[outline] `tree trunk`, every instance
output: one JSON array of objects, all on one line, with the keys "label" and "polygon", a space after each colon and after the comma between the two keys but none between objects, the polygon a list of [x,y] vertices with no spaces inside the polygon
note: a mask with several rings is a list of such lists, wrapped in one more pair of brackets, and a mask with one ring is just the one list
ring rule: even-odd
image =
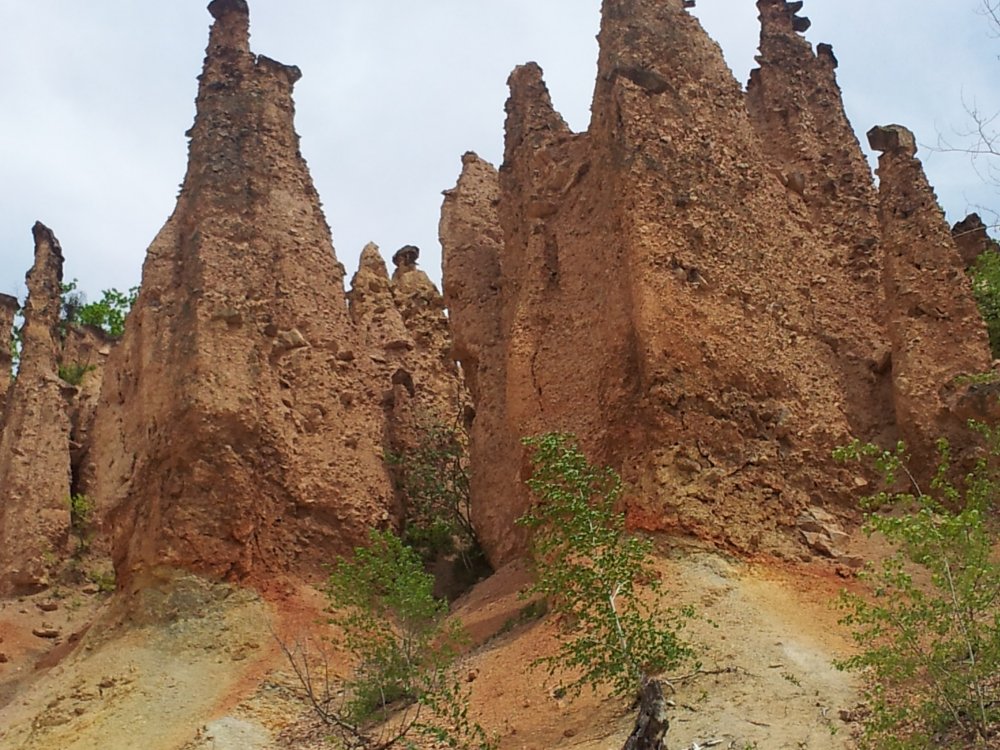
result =
[{"label": "tree trunk", "polygon": [[640,696],[640,705],[634,728],[623,747],[623,750],[667,750],[664,739],[669,727],[666,710],[667,706],[661,682],[655,679],[645,679],[643,684]]}]

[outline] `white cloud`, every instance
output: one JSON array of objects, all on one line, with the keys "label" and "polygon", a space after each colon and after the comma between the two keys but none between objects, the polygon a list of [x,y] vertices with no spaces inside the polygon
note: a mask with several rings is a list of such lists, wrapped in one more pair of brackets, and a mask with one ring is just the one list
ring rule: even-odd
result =
[{"label": "white cloud", "polygon": [[[252,44],[255,50],[304,70],[295,91],[301,142],[332,226],[338,256],[352,273],[361,246],[373,239],[388,254],[405,243],[420,245],[426,269],[438,274],[437,222],[442,190],[454,185],[463,152],[472,148],[496,163],[501,158],[506,77],[515,65],[532,59],[542,64],[556,106],[576,130],[586,128],[595,71],[599,0],[506,0],[502,3],[443,0],[409,3],[387,0],[335,4],[321,0],[252,0]],[[67,274],[93,295],[109,285],[124,288],[138,282],[144,250],[172,210],[187,158],[184,132],[191,124],[196,83],[211,19],[200,3],[137,3],[133,0],[5,2],[0,30],[0,64],[7,73],[0,87],[0,291],[18,291],[31,259],[30,226],[37,217],[51,226],[64,244]],[[913,128],[922,143],[934,143],[938,130],[962,123],[961,91],[974,92],[1000,109],[997,81],[999,41],[988,37],[974,0],[919,4],[902,0],[809,0],[804,12],[815,22],[807,38],[834,43],[848,112],[859,131],[894,120]],[[696,12],[722,46],[738,80],[745,82],[757,43],[756,12],[749,0],[700,0]],[[969,202],[998,203],[961,156],[921,152],[952,221],[961,218]]]}]

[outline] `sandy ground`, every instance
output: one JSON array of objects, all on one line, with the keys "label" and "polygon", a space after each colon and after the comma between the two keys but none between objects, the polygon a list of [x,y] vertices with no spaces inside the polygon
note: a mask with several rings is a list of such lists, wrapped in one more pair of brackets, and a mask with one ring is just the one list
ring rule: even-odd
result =
[{"label": "sandy ground", "polygon": [[[34,750],[268,750],[325,748],[328,730],[313,718],[275,641],[276,633],[287,643],[323,635],[322,597],[305,586],[264,600],[249,592],[181,576],[160,591],[128,603],[74,593],[52,612],[37,608],[44,596],[5,603],[0,611],[0,652],[8,657],[0,666],[0,748]],[[790,569],[728,560],[714,552],[692,550],[660,559],[657,565],[673,602],[695,605],[700,616],[686,631],[701,653],[701,672],[675,676],[668,747],[674,750],[697,748],[851,748],[852,727],[839,717],[856,706],[860,691],[851,677],[835,670],[830,661],[849,652],[849,642],[830,604],[843,581],[821,569]],[[632,712],[620,701],[587,691],[574,701],[561,697],[558,680],[530,667],[531,660],[554,651],[560,634],[553,616],[535,620],[521,615],[527,604],[517,595],[528,579],[524,570],[514,565],[480,584],[458,602],[456,609],[474,639],[459,669],[471,692],[471,713],[487,730],[499,736],[501,750],[537,750],[561,747],[594,750],[620,747],[631,728]],[[45,625],[59,631],[59,638],[40,638],[30,632]],[[330,667],[342,674],[347,663],[335,654]]]}]

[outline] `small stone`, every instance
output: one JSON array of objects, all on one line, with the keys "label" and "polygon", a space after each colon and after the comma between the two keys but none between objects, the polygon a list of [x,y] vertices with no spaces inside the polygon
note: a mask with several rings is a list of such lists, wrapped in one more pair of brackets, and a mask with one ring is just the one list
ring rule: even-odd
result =
[{"label": "small stone", "polygon": [[294,328],[289,330],[280,332],[277,337],[277,341],[280,346],[288,349],[292,349],[304,347],[309,344],[301,332]]},{"label": "small stone", "polygon": [[44,612],[52,612],[58,609],[58,603],[49,601],[47,602],[37,602],[36,607],[40,610]]},{"label": "small stone", "polygon": [[48,627],[41,627],[32,629],[32,634],[39,638],[48,639],[54,639],[59,637],[60,631],[54,628]]}]

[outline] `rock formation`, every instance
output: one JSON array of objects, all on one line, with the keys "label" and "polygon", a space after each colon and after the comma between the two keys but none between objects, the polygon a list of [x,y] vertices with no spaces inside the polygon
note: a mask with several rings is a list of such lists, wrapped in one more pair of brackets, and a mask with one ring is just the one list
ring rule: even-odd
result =
[{"label": "rock formation", "polygon": [[506,488],[515,498],[518,487],[521,451],[517,431],[509,425],[506,412],[507,396],[505,333],[509,328],[501,317],[504,312],[500,262],[504,249],[503,234],[497,209],[500,199],[499,176],[496,169],[473,152],[462,157],[463,168],[455,188],[445,191],[439,231],[442,248],[444,301],[449,311],[453,345],[453,355],[459,363],[476,413],[470,428],[470,452],[473,469],[470,479],[470,490],[474,503],[474,522],[482,539],[490,539],[495,563],[500,557],[495,550],[516,548],[520,540],[519,530],[511,524],[511,512],[500,498],[501,488]]},{"label": "rock formation", "polygon": [[395,419],[394,440],[397,447],[413,446],[430,422],[445,426],[455,426],[461,421],[467,401],[466,390],[452,354],[452,339],[443,297],[426,273],[417,267],[419,249],[409,244],[393,254],[394,269],[391,281],[392,299],[414,344],[405,357],[406,371],[394,373],[393,382],[398,386],[402,383],[405,394],[398,391],[394,401]]},{"label": "rock formation", "polygon": [[[348,294],[352,321],[362,336],[375,370],[386,421],[386,449],[393,455],[400,456],[419,448],[436,429],[454,427],[467,400],[460,375],[451,354],[451,340],[441,295],[425,273],[416,268],[419,249],[408,245],[393,255],[396,268],[391,281],[376,244],[369,244],[364,248]],[[406,511],[407,497],[400,489],[397,512],[401,517]],[[396,487],[403,487],[402,475],[396,477]]]},{"label": "rock formation", "polygon": [[49,569],[57,560],[66,543],[70,522],[69,498],[70,494],[69,421],[64,393],[65,385],[57,375],[60,344],[59,328],[63,258],[61,247],[50,229],[37,222],[33,228],[35,247],[34,265],[26,277],[28,296],[25,305],[21,356],[17,378],[10,391],[5,426],[0,441],[0,596],[38,590],[47,584]]},{"label": "rock formation", "polygon": [[951,233],[963,262],[966,267],[970,267],[982,253],[987,251],[1000,252],[1000,243],[990,237],[987,231],[987,227],[977,213],[971,213],[952,227]]},{"label": "rock formation", "polygon": [[838,354],[834,363],[842,391],[855,395],[844,404],[854,434],[866,440],[884,433],[893,421],[886,374],[873,372],[873,365],[886,361],[888,352],[881,312],[883,305],[877,203],[870,170],[845,111],[835,73],[838,63],[829,44],[818,44],[816,53],[800,33],[810,26],[807,19],[798,15],[803,3],[783,0],[758,0],[761,30],[757,70],[752,70],[746,93],[747,108],[767,157],[787,189],[787,211],[809,237],[809,265],[823,281],[811,285],[810,294],[816,331],[826,331],[827,343]]},{"label": "rock formation", "polygon": [[498,173],[468,154],[456,188],[446,194],[441,223],[444,281],[458,355],[477,407],[472,446],[476,489],[473,515],[494,565],[519,553],[523,541],[513,523],[529,502],[520,481],[528,469],[519,441],[524,435],[553,430],[575,432],[591,459],[616,465],[634,489],[625,504],[633,527],[694,532],[743,550],[790,552],[789,532],[806,509],[852,499],[851,479],[830,463],[830,450],[851,438],[895,440],[898,419],[924,420],[927,416],[892,409],[889,343],[881,313],[881,266],[873,184],[840,102],[831,49],[821,46],[817,56],[799,35],[809,23],[796,15],[801,3],[761,0],[761,65],[744,96],[718,50],[680,0],[605,0],[592,122],[586,133],[572,133],[553,107],[537,65],[516,68],[510,79],[504,163]]},{"label": "rock formation", "polygon": [[10,346],[14,320],[19,307],[18,301],[15,297],[0,293],[0,331],[6,331],[7,345],[0,346],[0,431],[2,431],[3,423],[3,416],[7,393],[13,381],[12,367],[13,363]]},{"label": "rock formation", "polygon": [[250,52],[248,8],[244,0],[213,0],[208,8],[214,18],[190,136],[189,164],[175,210],[148,250],[139,297],[107,366],[87,472],[93,476],[94,495],[114,529],[114,553],[120,586],[176,565],[217,577],[253,579],[287,569],[318,572],[319,564],[365,540],[368,528],[387,521],[392,489],[382,462],[382,418],[373,366],[350,320],[342,285],[343,269],[335,257],[328,228],[294,131],[292,89],[300,70]]},{"label": "rock formation", "polygon": [[[61,366],[72,368],[81,373],[80,382],[71,388],[67,388],[70,425],[70,451],[72,474],[72,493],[91,496],[90,488],[86,484],[83,470],[87,463],[91,442],[91,433],[96,415],[106,363],[115,342],[100,328],[82,325],[69,325],[65,327],[60,357]],[[105,539],[98,538],[98,546],[103,548]]]},{"label": "rock formation", "polygon": [[956,402],[964,392],[958,377],[986,372],[991,363],[986,327],[973,299],[970,282],[949,227],[916,154],[915,136],[902,126],[894,125],[870,129],[868,135],[871,148],[882,152],[879,161],[879,210],[885,259],[884,280],[888,305],[887,326],[892,348],[892,399],[902,434],[923,466],[934,466],[932,446],[937,437],[950,437],[953,443],[967,442],[963,420],[954,417]]}]

